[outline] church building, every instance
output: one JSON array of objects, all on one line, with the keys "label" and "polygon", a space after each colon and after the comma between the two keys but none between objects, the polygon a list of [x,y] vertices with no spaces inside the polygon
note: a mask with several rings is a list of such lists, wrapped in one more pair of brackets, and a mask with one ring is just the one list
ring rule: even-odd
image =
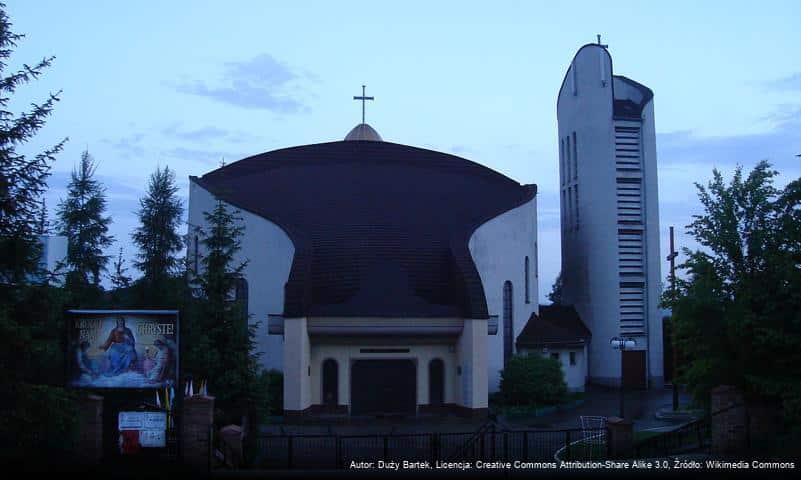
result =
[{"label": "church building", "polygon": [[[349,415],[404,414],[451,411],[476,416],[486,415],[489,393],[499,390],[501,369],[515,353],[544,354],[561,361],[569,389],[581,392],[588,381],[607,384],[660,385],[662,380],[661,321],[658,308],[660,277],[653,93],[645,86],[613,73],[611,58],[603,45],[582,46],[571,63],[557,98],[561,203],[563,306],[538,307],[537,185],[522,183],[462,157],[384,140],[364,119],[341,141],[289,147],[252,156],[190,179],[189,222],[189,259],[197,264],[203,248],[194,232],[218,198],[241,213],[245,229],[238,258],[248,261],[238,295],[246,300],[251,322],[260,322],[257,339],[262,367],[280,369],[284,375],[284,406],[287,417],[325,413]],[[613,336],[631,336],[637,347],[622,354],[608,343]]]},{"label": "church building", "polygon": [[[245,229],[239,258],[249,260],[245,272],[248,309],[253,321],[263,322],[257,338],[263,366],[284,372],[284,406],[287,416],[326,412],[356,415],[400,413],[409,414],[448,410],[471,415],[486,415],[488,392],[497,391],[504,362],[514,353],[515,341],[529,316],[537,310],[536,184],[522,184],[484,166],[453,155],[384,141],[373,128],[362,122],[341,141],[300,146],[254,155],[190,180],[189,226],[203,226],[203,211],[210,211],[217,197],[241,212]],[[190,240],[190,259],[202,254],[197,237]]]}]

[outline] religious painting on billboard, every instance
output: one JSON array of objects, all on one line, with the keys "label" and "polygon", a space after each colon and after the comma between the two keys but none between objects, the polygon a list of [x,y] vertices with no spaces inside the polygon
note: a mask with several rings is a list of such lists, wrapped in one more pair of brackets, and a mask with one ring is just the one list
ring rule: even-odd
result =
[{"label": "religious painting on billboard", "polygon": [[177,311],[95,310],[69,310],[68,385],[83,388],[160,388],[174,386],[175,382],[178,350],[177,337]]}]

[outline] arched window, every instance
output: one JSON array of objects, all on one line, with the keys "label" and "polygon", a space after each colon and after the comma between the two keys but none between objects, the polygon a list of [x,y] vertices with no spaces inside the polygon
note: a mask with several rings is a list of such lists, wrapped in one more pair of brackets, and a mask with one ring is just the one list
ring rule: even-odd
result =
[{"label": "arched window", "polygon": [[503,288],[503,327],[504,359],[504,365],[506,365],[513,353],[513,344],[514,340],[513,335],[514,330],[513,327],[513,289],[511,281],[505,281]]},{"label": "arched window", "polygon": [[530,271],[530,264],[529,257],[526,255],[525,260],[524,276],[525,294],[525,303],[528,304],[530,303],[530,283],[529,279]]},{"label": "arched window", "polygon": [[441,406],[444,402],[444,362],[440,359],[432,359],[429,365],[429,404],[432,406]]},{"label": "arched window", "polygon": [[323,405],[334,407],[338,405],[338,365],[335,359],[328,359],[323,362],[322,389]]}]

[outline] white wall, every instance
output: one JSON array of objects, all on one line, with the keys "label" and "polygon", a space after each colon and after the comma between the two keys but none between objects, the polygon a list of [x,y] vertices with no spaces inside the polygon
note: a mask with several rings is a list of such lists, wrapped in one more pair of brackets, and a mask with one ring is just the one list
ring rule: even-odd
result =
[{"label": "white wall", "polygon": [[[513,286],[513,317],[514,343],[527,322],[532,312],[538,312],[538,261],[535,255],[535,242],[537,238],[537,212],[536,197],[522,205],[488,221],[475,230],[469,241],[469,248],[482,282],[490,315],[499,315],[498,335],[487,336],[487,372],[490,392],[498,392],[500,384],[500,372],[503,367],[503,286],[505,281],[510,280]],[[526,255],[530,260],[530,283],[529,304],[525,300],[524,264]]]},{"label": "white wall", "polygon": [[[546,353],[542,348],[533,349],[527,348],[521,349],[521,353],[528,354],[539,354],[546,358],[551,356],[552,353],[559,353],[559,359],[564,377],[569,392],[581,392],[585,391],[587,372],[587,363],[586,346],[582,347],[572,347],[548,348]],[[570,352],[574,352],[576,361],[575,365],[570,365]]]},{"label": "white wall", "polygon": [[[283,370],[283,345],[281,336],[267,334],[267,314],[283,314],[284,300],[284,287],[288,279],[294,253],[294,247],[289,237],[280,227],[266,219],[246,211],[239,211],[246,229],[241,240],[242,247],[237,256],[238,261],[248,260],[244,273],[249,285],[248,308],[252,323],[261,322],[257,332],[256,340],[262,367]],[[188,250],[190,258],[194,251],[194,236],[192,225],[205,226],[203,212],[213,210],[215,198],[206,190],[194,182],[190,182],[189,203],[189,242]],[[202,255],[202,244],[199,248]]]}]

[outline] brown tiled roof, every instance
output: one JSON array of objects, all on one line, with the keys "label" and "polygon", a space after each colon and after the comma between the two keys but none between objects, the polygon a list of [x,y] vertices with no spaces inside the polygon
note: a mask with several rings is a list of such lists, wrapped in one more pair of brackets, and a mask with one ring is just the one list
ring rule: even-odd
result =
[{"label": "brown tiled roof", "polygon": [[553,305],[540,305],[539,314],[533,313],[517,339],[517,347],[532,347],[548,345],[562,345],[577,344],[588,341],[591,337],[591,333],[582,321],[573,306]]},{"label": "brown tiled roof", "polygon": [[468,240],[475,229],[487,220],[530,201],[536,193],[536,185],[522,185],[501,174],[476,163],[448,154],[387,142],[345,141],[286,148],[249,157],[191,180],[232,205],[270,220],[286,231],[295,246],[295,254],[285,292],[284,316],[395,316],[489,318],[482,283],[468,249]]}]

